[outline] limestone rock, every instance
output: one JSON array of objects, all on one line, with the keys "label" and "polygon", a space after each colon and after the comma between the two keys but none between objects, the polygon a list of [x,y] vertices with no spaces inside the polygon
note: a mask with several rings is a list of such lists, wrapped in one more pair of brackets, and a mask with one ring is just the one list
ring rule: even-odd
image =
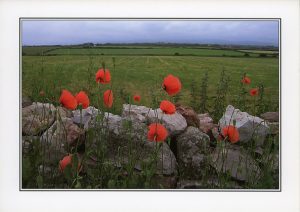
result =
[{"label": "limestone rock", "polygon": [[221,129],[226,126],[229,125],[234,125],[234,121],[235,123],[235,127],[238,129],[240,137],[240,142],[245,142],[243,143],[249,142],[252,138],[255,142],[256,146],[260,146],[263,145],[266,136],[269,132],[269,127],[266,122],[266,121],[258,117],[252,116],[245,112],[241,112],[239,109],[235,109],[232,105],[228,105],[226,109],[225,113],[219,121],[219,124]]},{"label": "limestone rock", "polygon": [[186,119],[187,125],[188,126],[200,127],[200,122],[198,118],[198,114],[190,107],[177,104],[176,107],[176,111],[180,114]]},{"label": "limestone rock", "polygon": [[261,117],[262,118],[267,121],[270,122],[279,122],[279,113],[277,112],[268,112],[264,113],[260,115]]},{"label": "limestone rock", "polygon": [[162,121],[163,125],[165,126],[168,131],[169,135],[172,136],[177,135],[184,131],[184,130],[187,126],[187,123],[185,119],[182,115],[177,112],[174,113],[176,114],[169,115],[165,114],[159,109],[153,110],[153,109],[142,106],[140,106],[124,104],[123,109],[122,118],[126,119],[130,119],[130,117],[131,117],[133,121],[138,121],[136,122],[151,124],[149,123],[157,122],[157,119]]},{"label": "limestone rock", "polygon": [[39,137],[37,136],[22,136],[22,154],[26,154],[29,153],[32,147],[32,143],[35,141],[39,141]]},{"label": "limestone rock", "polygon": [[63,107],[59,106],[57,108],[57,120],[61,118],[72,118],[73,114],[71,113],[73,112]]},{"label": "limestone rock", "polygon": [[47,103],[43,103],[35,102],[32,105],[22,108],[22,134],[27,135],[37,135],[41,133],[51,126],[55,119],[56,108],[51,104]]},{"label": "limestone rock", "polygon": [[270,133],[272,135],[278,135],[280,130],[280,126],[278,122],[267,122],[267,123],[270,128],[269,134]]},{"label": "limestone rock", "polygon": [[[154,163],[151,160],[153,154],[157,154],[156,169],[157,174],[169,175],[173,175],[177,174],[177,164],[176,159],[173,153],[165,142],[158,144],[160,143],[151,142],[147,140],[147,136],[148,128],[145,123],[140,123],[131,121],[125,118],[121,118],[120,116],[106,113],[104,120],[103,118],[104,123],[100,129],[95,126],[96,132],[100,135],[96,135],[93,141],[92,149],[95,149],[97,145],[103,142],[106,142],[108,155],[109,160],[113,162],[118,167],[128,163],[132,154],[136,156],[134,168],[137,170],[142,171],[144,164]],[[103,125],[105,128],[104,130]]]},{"label": "limestone rock", "polygon": [[79,146],[83,141],[84,130],[80,129],[76,124],[74,124],[70,118],[62,118],[62,120],[60,121],[55,121],[53,125],[46,131],[43,134],[40,139],[43,149],[45,153],[44,156],[46,161],[51,163],[55,163],[58,161],[69,152],[69,148],[73,147],[77,144]]},{"label": "limestone rock", "polygon": [[245,152],[243,152],[243,149],[238,146],[234,145],[229,145],[226,147],[217,148],[212,154],[210,164],[219,172],[225,173],[229,173],[231,177],[237,180],[255,183],[259,179],[260,175],[260,169],[256,162],[255,162],[253,158]]},{"label": "limestone rock", "polygon": [[80,110],[76,110],[72,111],[73,115],[72,120],[73,122],[79,125],[82,124],[84,127],[84,129],[88,129],[91,121],[93,119],[99,114],[101,114],[101,112],[99,110],[92,106],[87,107],[89,108],[83,109],[82,110],[82,114],[80,114]]},{"label": "limestone rock", "polygon": [[183,174],[189,177],[201,176],[201,172],[203,168],[205,161],[205,155],[208,151],[209,145],[209,136],[201,132],[198,128],[194,127],[188,127],[185,132],[178,136],[177,141],[177,157],[179,165],[179,168]]},{"label": "limestone rock", "polygon": [[198,114],[199,121],[200,125],[199,127],[201,131],[206,133],[210,130],[212,130],[215,125],[213,123],[213,119],[208,115],[210,114],[207,113],[203,114]]}]

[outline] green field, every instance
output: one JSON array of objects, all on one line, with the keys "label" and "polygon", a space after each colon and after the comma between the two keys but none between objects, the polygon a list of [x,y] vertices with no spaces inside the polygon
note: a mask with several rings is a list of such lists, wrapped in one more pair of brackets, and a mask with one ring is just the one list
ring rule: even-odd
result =
[{"label": "green field", "polygon": [[[112,81],[112,88],[116,97],[114,106],[116,111],[119,111],[121,104],[125,101],[119,96],[132,95],[137,93],[141,95],[142,99],[140,104],[149,106],[153,106],[153,98],[167,98],[159,88],[165,75],[172,74],[178,76],[182,83],[183,87],[180,98],[180,102],[187,105],[191,105],[191,86],[195,86],[196,92],[200,94],[200,84],[205,72],[208,72],[208,95],[212,102],[217,86],[221,71],[225,70],[230,79],[229,88],[228,103],[232,103],[239,93],[240,79],[245,72],[252,80],[251,86],[255,87],[263,83],[265,90],[265,96],[274,108],[278,107],[279,93],[279,62],[277,57],[271,58],[247,57],[222,57],[223,54],[230,55],[238,55],[243,53],[237,51],[225,50],[200,49],[180,48],[136,48],[133,52],[132,48],[92,49],[67,49],[63,48],[50,51],[46,54],[58,54],[54,56],[22,56],[22,91],[23,95],[30,96],[35,99],[40,89],[46,91],[47,97],[52,100],[58,99],[60,94],[61,89],[67,89],[74,93],[84,90],[88,92],[90,96],[93,106],[99,104],[99,92],[109,88],[109,85],[103,85],[99,88],[95,81],[95,74],[101,66],[101,62],[105,62],[107,68],[111,69]],[[196,56],[165,56],[169,54],[172,55],[174,51],[184,54],[198,54],[202,57]],[[115,71],[113,68],[112,57],[114,57],[116,66]],[[92,55],[101,53],[103,51],[105,55]],[[151,54],[156,54],[156,56],[149,55],[145,56],[144,54]]]},{"label": "green field", "polygon": [[[107,55],[152,55],[156,56],[157,55],[161,56],[166,55],[175,56],[173,55],[204,56],[240,56],[240,57],[244,56],[244,53],[236,51],[230,50],[203,49],[181,48],[126,48],[122,49],[118,48],[112,49],[114,48],[92,48],[88,49],[88,48],[84,49],[68,48],[59,48],[61,49],[56,49],[47,53],[47,55],[90,55],[100,54]],[[256,56],[255,54],[251,54],[251,56]]]},{"label": "green field", "polygon": [[174,47],[152,46],[128,46],[118,46],[84,47],[77,47],[47,46],[29,46],[23,47],[22,51],[23,55],[33,56],[46,55],[107,55],[111,56],[118,55],[125,55],[123,56],[132,55],[157,56],[197,56],[236,57],[260,57],[260,54],[265,54],[270,57],[271,57],[279,53],[277,51],[255,50],[224,49],[218,49],[214,47]]}]

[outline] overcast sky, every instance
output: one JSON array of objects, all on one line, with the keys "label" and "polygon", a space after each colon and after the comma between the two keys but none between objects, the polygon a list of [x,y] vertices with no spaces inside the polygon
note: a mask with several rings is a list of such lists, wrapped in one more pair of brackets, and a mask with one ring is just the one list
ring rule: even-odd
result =
[{"label": "overcast sky", "polygon": [[278,46],[278,22],[274,20],[256,21],[222,21],[218,20],[204,21],[165,20],[161,21],[145,20],[132,21],[125,20],[121,21],[111,20],[107,21],[87,20],[83,21],[73,20],[45,20],[41,21],[29,20],[22,20],[22,45],[33,45],[76,44],[87,42],[100,43],[116,43],[161,42],[184,43],[196,43],[239,44],[264,45],[271,45]]}]

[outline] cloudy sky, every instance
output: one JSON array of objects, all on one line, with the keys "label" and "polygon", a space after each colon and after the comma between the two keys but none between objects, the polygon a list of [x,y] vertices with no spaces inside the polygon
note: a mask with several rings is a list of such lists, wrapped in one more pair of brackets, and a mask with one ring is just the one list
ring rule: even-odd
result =
[{"label": "cloudy sky", "polygon": [[159,20],[155,21],[151,20],[125,20],[121,21],[113,20],[106,21],[102,20],[45,20],[41,21],[33,20],[22,20],[22,45],[33,45],[76,44],[87,42],[102,43],[132,43],[145,42],[149,43],[154,42],[191,43],[243,44],[258,45],[271,45],[278,46],[278,22],[274,20],[254,21],[237,20],[233,21],[207,20],[188,21],[180,20]]}]

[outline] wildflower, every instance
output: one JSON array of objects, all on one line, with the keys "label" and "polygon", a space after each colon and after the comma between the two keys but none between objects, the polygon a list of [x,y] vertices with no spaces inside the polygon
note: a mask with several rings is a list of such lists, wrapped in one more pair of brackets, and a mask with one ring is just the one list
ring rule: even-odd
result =
[{"label": "wildflower", "polygon": [[250,84],[251,83],[251,79],[250,78],[245,76],[241,81],[243,84]]},{"label": "wildflower", "polygon": [[75,98],[76,98],[78,104],[83,106],[81,107],[84,109],[86,109],[88,107],[90,102],[88,97],[86,93],[84,91],[80,91],[76,96]]},{"label": "wildflower", "polygon": [[[60,160],[59,164],[59,168],[61,172],[64,172],[65,168],[70,165],[71,167],[72,165],[72,156],[71,154],[66,156],[61,160]],[[78,171],[80,172],[82,170],[82,166],[80,162],[78,162],[77,172]]]},{"label": "wildflower", "polygon": [[170,74],[169,76],[168,74],[168,76],[164,78],[163,85],[162,85],[164,90],[171,96],[172,96],[178,93],[181,89],[181,84],[180,80],[176,77]]},{"label": "wildflower", "polygon": [[72,155],[69,155],[65,156],[61,161],[60,159],[59,165],[60,171],[63,172],[65,168],[69,165],[71,165],[72,157]]},{"label": "wildflower", "polygon": [[169,101],[165,100],[163,100],[160,105],[160,109],[166,114],[174,114],[176,110],[175,105]]},{"label": "wildflower", "polygon": [[168,135],[168,132],[164,126],[158,123],[151,123],[153,124],[149,125],[148,138],[150,141],[154,141],[158,142],[160,141],[164,141]]},{"label": "wildflower", "polygon": [[99,69],[97,73],[96,74],[96,82],[103,84],[106,84],[110,83],[111,79],[110,71],[107,69],[106,68],[104,72],[104,69]]},{"label": "wildflower", "polygon": [[138,95],[134,95],[134,97],[133,98],[135,102],[140,102],[141,97]]},{"label": "wildflower", "polygon": [[113,92],[110,90],[106,90],[103,95],[103,100],[106,107],[111,108],[113,103]]},{"label": "wildflower", "polygon": [[77,101],[73,95],[67,90],[63,90],[61,95],[59,101],[64,107],[71,110],[75,110],[77,106]]},{"label": "wildflower", "polygon": [[258,88],[255,88],[251,89],[249,93],[250,93],[251,96],[257,96],[258,94]]},{"label": "wildflower", "polygon": [[236,127],[232,125],[228,125],[230,126],[225,126],[222,130],[222,134],[225,138],[227,136],[230,142],[233,143],[237,143],[235,142],[239,141],[239,133]]},{"label": "wildflower", "polygon": [[45,93],[42,89],[39,93],[40,96],[45,96]]}]

